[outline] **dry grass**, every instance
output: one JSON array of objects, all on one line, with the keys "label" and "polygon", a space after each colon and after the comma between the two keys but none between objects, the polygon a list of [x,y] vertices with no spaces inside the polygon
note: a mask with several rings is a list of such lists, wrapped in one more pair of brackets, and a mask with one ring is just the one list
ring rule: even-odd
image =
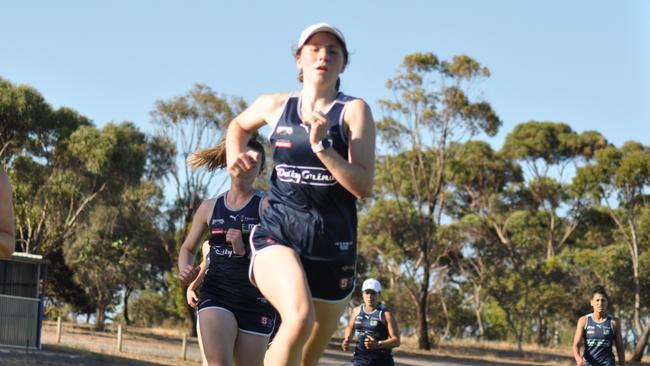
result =
[{"label": "dry grass", "polygon": [[[171,356],[157,356],[151,353],[151,349],[179,349],[181,337],[185,330],[174,328],[150,328],[124,327],[125,342],[130,345],[127,352],[117,353],[114,349],[116,328],[111,326],[102,332],[95,332],[92,325],[65,323],[63,340],[77,338],[92,339],[95,343],[71,345],[67,343],[65,348],[86,352],[90,351],[108,359],[96,364],[101,365],[124,364],[124,357],[134,360],[133,365],[196,365],[200,363],[190,361],[186,362],[181,361],[176,352]],[[487,361],[505,365],[512,364],[538,366],[575,365],[571,356],[571,349],[565,346],[556,348],[546,348],[533,345],[523,345],[523,352],[519,352],[515,344],[504,342],[494,342],[470,340],[442,340],[430,351],[417,350],[417,337],[403,337],[401,346],[394,351],[397,356],[433,357],[438,360],[446,358],[458,360],[467,360],[469,364],[480,364]],[[60,347],[51,345],[56,328],[56,322],[44,322],[44,336],[50,340],[50,345],[45,341],[46,347]],[[340,339],[333,339],[329,346],[333,349],[340,349]],[[197,349],[196,338],[188,338],[188,346]],[[650,365],[647,361],[633,365]],[[107,344],[113,347],[107,350]]]},{"label": "dry grass", "polygon": [[[500,341],[479,341],[471,339],[463,340],[442,340],[430,351],[423,351],[418,349],[417,336],[402,337],[402,344],[398,350],[411,354],[432,355],[477,360],[483,360],[504,363],[524,363],[532,365],[575,365],[571,347],[567,346],[551,347],[543,347],[532,344],[522,344],[522,352],[518,351],[516,344]],[[625,364],[639,366],[650,365],[650,356],[645,356],[643,362]],[[628,353],[626,359],[632,355]]]}]

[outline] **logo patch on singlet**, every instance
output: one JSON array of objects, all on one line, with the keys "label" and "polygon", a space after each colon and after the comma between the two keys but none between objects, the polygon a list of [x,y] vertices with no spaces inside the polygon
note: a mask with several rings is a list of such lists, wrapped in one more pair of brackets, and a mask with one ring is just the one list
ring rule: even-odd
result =
[{"label": "logo patch on singlet", "polygon": [[214,247],[213,249],[215,254],[218,256],[225,257],[229,257],[238,256],[233,253],[232,249],[223,247]]},{"label": "logo patch on singlet", "polygon": [[336,185],[337,183],[336,179],[324,168],[303,166],[296,166],[284,164],[280,164],[275,167],[277,177],[280,181],[292,183],[320,186],[327,186]]},{"label": "logo patch on singlet", "polygon": [[275,145],[276,148],[292,148],[292,141],[290,140],[276,140]]},{"label": "logo patch on singlet", "polygon": [[353,241],[342,241],[340,242],[335,242],[335,244],[339,249],[341,251],[348,251],[351,246],[353,245]]},{"label": "logo patch on singlet", "polygon": [[278,126],[277,130],[276,128],[276,133],[279,135],[292,135],[293,133],[293,128],[289,126]]}]

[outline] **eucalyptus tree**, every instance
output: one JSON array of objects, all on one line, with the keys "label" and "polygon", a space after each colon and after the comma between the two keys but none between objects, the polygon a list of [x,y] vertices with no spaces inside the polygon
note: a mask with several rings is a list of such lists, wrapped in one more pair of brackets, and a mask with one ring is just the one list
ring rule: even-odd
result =
[{"label": "eucalyptus tree", "polygon": [[[169,213],[169,227],[174,231],[176,244],[171,249],[169,254],[174,262],[183,239],[189,231],[193,216],[201,201],[209,195],[218,192],[226,182],[227,176],[223,174],[221,182],[216,180],[217,175],[206,170],[192,170],[186,163],[190,154],[197,150],[216,145],[224,135],[229,121],[246,107],[246,103],[240,98],[220,95],[206,85],[196,84],[186,94],[166,100],[158,100],[150,114],[152,120],[159,128],[156,135],[158,140],[174,147],[173,154],[173,163],[167,171],[167,177],[171,179],[175,195],[171,200],[172,207]],[[185,313],[188,329],[192,335],[196,334],[195,310],[185,305]],[[180,303],[185,300],[185,289],[180,288],[173,294]],[[177,288],[171,285],[172,290]]]},{"label": "eucalyptus tree", "polygon": [[574,189],[590,194],[595,203],[601,205],[606,211],[616,226],[615,240],[620,242],[627,248],[629,264],[629,272],[612,281],[624,283],[626,278],[630,278],[632,282],[629,287],[632,299],[632,321],[636,342],[633,360],[640,360],[650,337],[650,323],[644,322],[650,309],[650,280],[647,269],[650,264],[650,234],[646,228],[650,223],[650,198],[647,193],[650,186],[650,148],[638,142],[631,141],[618,148],[610,146],[597,152],[594,163],[578,169],[576,180],[580,183]]},{"label": "eucalyptus tree", "polygon": [[157,138],[165,141],[175,147],[172,155],[176,158],[167,172],[167,177],[171,178],[176,194],[173,198],[174,210],[173,214],[181,231],[180,240],[184,237],[185,231],[190,223],[195,210],[203,199],[210,193],[216,193],[225,183],[225,179],[215,184],[215,175],[205,170],[192,171],[186,162],[190,154],[199,149],[210,147],[217,144],[224,135],[227,125],[233,117],[243,110],[246,106],[244,99],[220,95],[206,85],[196,83],[186,94],[166,100],[158,100],[150,114],[152,121],[160,128],[157,132]]},{"label": "eucalyptus tree", "polygon": [[[414,53],[405,57],[398,71],[398,75],[387,82],[387,88],[393,92],[393,99],[380,101],[386,116],[377,123],[383,149],[380,155],[376,180],[376,198],[361,225],[360,249],[372,256],[377,256],[376,264],[392,272],[398,284],[407,288],[417,307],[419,348],[428,350],[431,346],[429,331],[428,312],[432,285],[441,281],[432,281],[432,276],[446,276],[447,266],[439,260],[455,249],[443,241],[439,231],[443,218],[447,184],[445,173],[450,144],[470,138],[480,133],[494,135],[502,123],[489,104],[470,95],[471,85],[489,76],[489,70],[468,56],[456,56],[450,61],[440,61],[433,53]],[[402,224],[389,233],[375,220],[381,211],[390,215],[393,221]],[[385,237],[380,247],[373,235],[384,231]]]},{"label": "eucalyptus tree", "polygon": [[456,220],[454,224],[462,234],[462,248],[452,262],[461,281],[469,284],[471,289],[467,300],[472,303],[476,319],[479,337],[483,337],[485,331],[482,316],[484,298],[491,290],[488,286],[490,272],[494,272],[494,267],[500,265],[500,261],[484,256],[486,245],[501,246],[508,242],[506,224],[513,211],[522,206],[523,200],[514,194],[523,181],[523,174],[519,165],[510,159],[502,157],[485,142],[479,141],[470,141],[463,144],[451,145],[449,163],[447,169],[448,180],[451,188],[447,206],[447,213]]},{"label": "eucalyptus tree", "polygon": [[63,140],[81,125],[90,125],[90,121],[73,110],[66,107],[53,109],[35,88],[25,85],[15,85],[7,80],[0,78],[0,160],[7,162],[20,155],[34,156],[47,159],[59,142]]},{"label": "eucalyptus tree", "polygon": [[564,123],[530,121],[517,125],[507,136],[500,153],[521,163],[526,173],[527,185],[539,210],[545,214],[546,238],[546,258],[549,259],[562,249],[578,226],[581,214],[587,207],[587,203],[582,196],[571,195],[568,188],[575,170],[591,159],[596,151],[607,146],[607,141],[599,132],[589,131],[579,134],[573,131],[570,126]]}]

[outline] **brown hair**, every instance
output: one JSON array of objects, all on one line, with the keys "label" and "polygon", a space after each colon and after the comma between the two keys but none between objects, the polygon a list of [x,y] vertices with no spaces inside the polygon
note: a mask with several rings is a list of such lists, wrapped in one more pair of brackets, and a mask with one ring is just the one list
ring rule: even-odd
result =
[{"label": "brown hair", "polygon": [[[343,66],[343,70],[348,66],[349,60],[349,53],[345,44],[340,38],[332,33],[330,33],[338,40],[342,49],[344,59]],[[304,46],[309,40],[313,35],[313,34],[308,38],[307,38],[301,47],[295,49],[294,53],[294,57],[298,57],[301,51]],[[300,69],[298,76],[298,81],[303,84],[303,73]],[[336,89],[338,91],[341,83],[340,78],[337,78]]]},{"label": "brown hair", "polygon": [[[201,167],[205,167],[210,171],[215,171],[224,168],[227,164],[226,156],[225,135],[216,146],[205,149],[199,150],[193,153],[188,157],[187,162],[193,170]],[[257,136],[252,136],[246,145],[261,155],[260,172],[263,171],[265,163],[265,151],[263,145],[257,140]]]}]

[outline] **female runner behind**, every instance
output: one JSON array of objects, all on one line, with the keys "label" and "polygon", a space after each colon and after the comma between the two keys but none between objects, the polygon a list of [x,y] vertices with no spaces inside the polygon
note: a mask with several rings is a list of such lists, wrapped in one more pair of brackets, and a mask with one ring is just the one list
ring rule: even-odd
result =
[{"label": "female runner behind", "polygon": [[[260,215],[266,202],[261,193],[253,188],[254,181],[264,165],[264,148],[255,138],[245,142],[243,153],[255,160],[253,167],[244,173],[231,177],[230,189],[218,197],[204,201],[197,210],[189,233],[180,250],[178,262],[180,279],[185,285],[197,278],[200,267],[193,268],[195,250],[204,234],[209,231],[210,250],[207,256],[205,273],[198,303],[198,320],[202,345],[208,365],[237,365],[241,366],[262,365],[269,338],[274,326],[276,312],[259,291],[248,281],[248,270],[250,259],[248,240],[250,231],[260,220]],[[193,167],[204,166],[213,171],[225,165],[224,146],[222,142],[218,147],[197,152],[188,161]]]}]

